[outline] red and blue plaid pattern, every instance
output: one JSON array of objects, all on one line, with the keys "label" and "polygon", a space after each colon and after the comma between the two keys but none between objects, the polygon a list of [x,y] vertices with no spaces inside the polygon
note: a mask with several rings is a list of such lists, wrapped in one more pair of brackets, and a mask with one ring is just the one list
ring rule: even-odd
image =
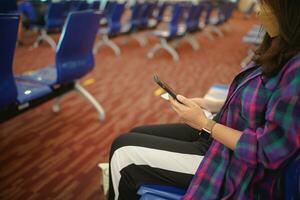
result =
[{"label": "red and blue plaid pattern", "polygon": [[282,69],[279,74],[271,78],[264,77],[260,68],[252,64],[235,78],[230,88],[227,99],[220,113],[219,123],[223,124],[229,127],[242,131],[242,135],[234,152],[217,141],[214,141],[198,169],[184,198],[185,200],[198,199],[204,200],[215,199],[283,199],[283,190],[278,183],[278,179],[282,176],[282,170],[287,162],[300,148],[300,54],[298,54],[287,63]]}]

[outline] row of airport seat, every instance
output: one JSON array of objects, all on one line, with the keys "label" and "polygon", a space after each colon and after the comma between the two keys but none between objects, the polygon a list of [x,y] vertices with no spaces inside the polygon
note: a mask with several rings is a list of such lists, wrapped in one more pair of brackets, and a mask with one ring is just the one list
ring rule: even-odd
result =
[{"label": "row of airport seat", "polygon": [[53,107],[53,111],[59,111],[59,102],[63,95],[71,91],[76,91],[83,95],[94,107],[97,111],[100,120],[104,120],[105,116],[105,111],[93,96],[79,84],[78,79],[85,75],[93,69],[94,65],[94,57],[92,50],[99,26],[99,21],[102,14],[91,11],[79,11],[70,13],[63,28],[61,36],[56,49],[54,64],[29,73],[15,76],[13,73],[12,66],[17,37],[18,27],[20,16],[15,14],[0,14],[0,94],[0,123],[52,99],[57,99]]},{"label": "row of airport seat", "polygon": [[[108,1],[103,11],[103,17],[101,21],[106,21],[106,27],[100,27],[99,32],[101,39],[95,44],[94,53],[96,54],[101,45],[106,45],[112,49],[116,55],[121,55],[121,48],[112,40],[121,35],[138,36],[133,38],[137,39],[141,46],[147,45],[147,39],[150,35],[159,38],[159,43],[149,50],[147,57],[152,59],[158,49],[164,49],[170,54],[175,61],[179,60],[179,56],[175,48],[179,40],[184,39],[190,43],[195,51],[199,49],[199,45],[193,34],[204,30],[205,35],[212,39],[212,33],[215,33],[223,37],[223,33],[218,29],[218,26],[224,26],[230,18],[235,7],[235,3],[226,0],[218,1],[218,3],[212,3],[215,1],[206,0],[195,3],[188,1],[179,1],[159,3],[155,0],[151,1],[141,1],[137,0],[132,6],[126,2]],[[98,10],[100,7],[97,1],[89,6],[72,6],[72,2],[79,2],[77,1],[64,1],[57,3],[52,3],[48,4],[45,14],[45,23],[42,25],[31,25],[39,28],[41,33],[33,45],[35,48],[43,40],[49,43],[54,50],[56,49],[56,42],[49,36],[48,32],[52,30],[60,30],[64,23],[66,14],[75,9],[91,9]],[[170,19],[168,23],[167,30],[155,30],[163,19],[165,11],[170,7],[172,8]],[[124,24],[122,18],[127,10],[128,6],[131,14],[129,21]],[[142,37],[136,33],[147,31]],[[213,17],[212,13],[216,9],[217,15]],[[86,2],[84,5],[88,5]]]},{"label": "row of airport seat", "polygon": [[[142,3],[136,2],[131,8],[131,16],[129,22],[124,25],[121,23],[121,19],[126,7],[124,3],[117,3],[117,2],[109,4],[110,8],[107,17],[108,23],[106,28],[100,31],[102,38],[95,46],[94,53],[97,53],[99,47],[103,45],[107,45],[114,51],[116,55],[120,55],[121,51],[117,44],[112,39],[120,35],[127,34],[137,33],[141,31],[147,32],[139,41],[142,47],[145,45],[149,35],[159,38],[159,43],[149,50],[147,55],[149,58],[153,58],[155,53],[158,49],[164,49],[170,54],[175,61],[179,60],[179,56],[175,49],[176,45],[180,39],[186,39],[192,46],[195,50],[199,49],[198,43],[192,35],[205,29],[208,36],[212,39],[212,33],[216,33],[221,36],[223,36],[222,32],[217,27],[226,24],[230,18],[235,7],[235,3],[228,1],[219,1],[216,5],[210,1],[205,0],[195,4],[186,1],[182,2],[177,1],[172,3],[162,4],[157,7],[155,2],[146,2]],[[163,14],[167,7],[172,7],[171,15],[168,23],[167,30],[154,30],[161,21]],[[215,8],[217,11],[217,16],[213,16],[212,12]],[[155,7],[157,10],[156,15],[154,15]]]}]

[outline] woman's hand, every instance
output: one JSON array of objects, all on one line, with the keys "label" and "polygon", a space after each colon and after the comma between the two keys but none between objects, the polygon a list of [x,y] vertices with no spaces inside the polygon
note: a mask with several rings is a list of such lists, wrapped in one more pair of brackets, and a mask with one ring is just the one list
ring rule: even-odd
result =
[{"label": "woman's hand", "polygon": [[206,125],[207,121],[207,119],[199,105],[192,100],[184,97],[180,95],[177,95],[177,99],[184,104],[181,104],[175,100],[171,97],[170,98],[171,105],[174,110],[175,111],[176,111],[179,116],[183,121],[183,122],[196,129],[200,130]]},{"label": "woman's hand", "polygon": [[192,101],[202,108],[212,113],[215,113],[219,111],[224,103],[224,101],[217,101],[201,98],[190,98],[191,102]]}]

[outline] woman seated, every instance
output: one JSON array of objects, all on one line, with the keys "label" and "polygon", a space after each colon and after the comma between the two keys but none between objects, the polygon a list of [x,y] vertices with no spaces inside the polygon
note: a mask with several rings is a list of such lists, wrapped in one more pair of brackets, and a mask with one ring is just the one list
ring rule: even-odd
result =
[{"label": "woman seated", "polygon": [[[225,102],[217,103],[199,98],[188,98],[178,95],[178,99],[182,104],[173,99],[169,100],[171,105],[185,123],[180,124],[145,126],[136,128],[116,139],[112,145],[110,156],[110,178],[109,199],[137,199],[137,189],[143,184],[156,184],[174,186],[188,190],[183,199],[283,199],[283,188],[279,179],[281,178],[286,165],[299,153],[300,145],[300,17],[299,13],[300,5],[299,0],[261,0],[258,19],[267,32],[264,40],[250,64],[239,74],[235,78],[230,87],[228,96]],[[206,118],[202,109],[213,111],[219,111],[216,117],[212,120]]]}]

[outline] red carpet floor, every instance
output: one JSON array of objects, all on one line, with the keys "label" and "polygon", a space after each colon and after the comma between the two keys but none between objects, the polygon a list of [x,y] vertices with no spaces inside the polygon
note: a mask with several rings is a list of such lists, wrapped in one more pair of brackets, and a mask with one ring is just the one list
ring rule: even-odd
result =
[{"label": "red carpet floor", "polygon": [[[149,44],[143,48],[135,41],[131,39],[124,45],[125,36],[115,41],[121,46],[122,56],[116,57],[111,50],[106,47],[100,49],[96,57],[96,65],[94,70],[80,81],[103,106],[107,115],[104,122],[99,122],[95,110],[78,93],[69,93],[62,100],[60,113],[53,113],[51,109],[52,101],[6,122],[0,125],[0,199],[6,200],[13,199],[35,199],[44,200],[48,199],[77,200],[99,200],[104,199],[101,183],[101,172],[96,165],[100,162],[106,162],[108,158],[109,147],[114,138],[135,126],[145,124],[178,122],[178,118],[166,101],[154,96],[153,92],[157,87],[151,78],[155,72],[178,92],[188,97],[200,96],[204,95],[210,86],[215,83],[228,84],[240,69],[240,62],[245,55],[248,47],[246,44],[242,44],[241,39],[253,24],[255,20],[245,20],[237,13],[230,23],[232,28],[231,33],[226,33],[224,39],[216,37],[214,41],[210,41],[200,33],[195,36],[201,45],[201,50],[193,51],[189,44],[183,41],[178,46],[180,61],[175,63],[165,51],[159,51],[152,60],[146,59],[146,53],[155,43],[157,39],[151,39]],[[14,64],[14,70],[16,74],[40,68],[54,62],[54,53],[47,44],[42,44],[38,49],[28,50],[34,38],[30,37],[24,41],[25,45],[16,49]]]}]

